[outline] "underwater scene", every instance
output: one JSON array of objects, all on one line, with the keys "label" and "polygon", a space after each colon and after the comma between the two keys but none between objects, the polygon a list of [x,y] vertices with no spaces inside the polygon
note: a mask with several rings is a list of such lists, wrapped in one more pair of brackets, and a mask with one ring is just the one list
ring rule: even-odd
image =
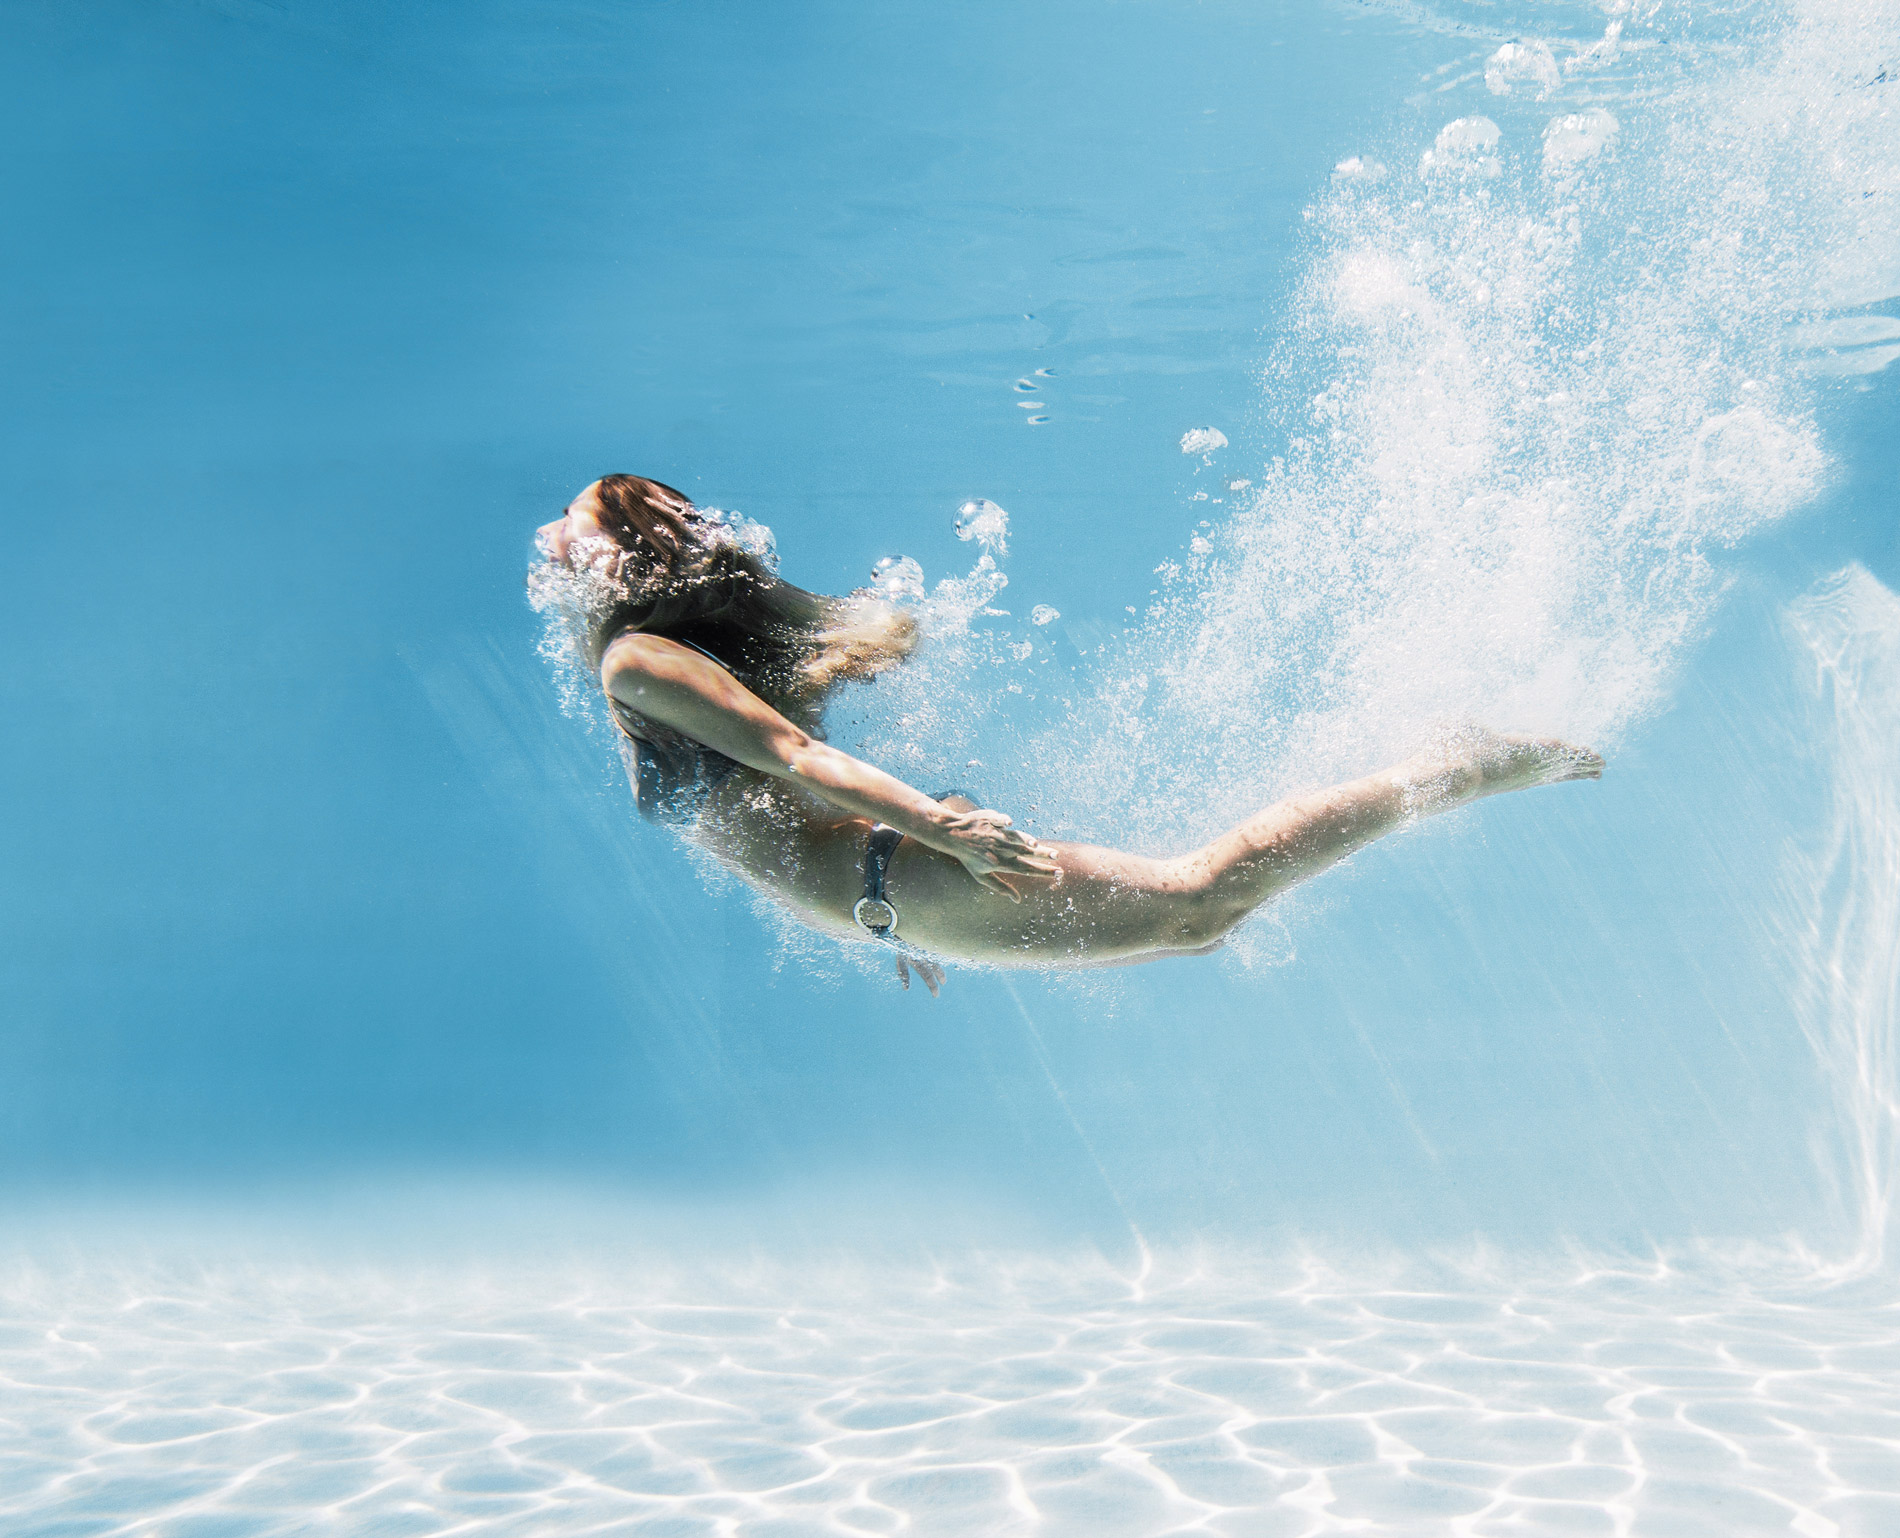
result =
[{"label": "underwater scene", "polygon": [[[17,550],[8,581],[0,1121],[0,1532],[12,1538],[1123,1536],[1900,1534],[1900,4],[1893,0],[810,0],[548,0],[548,4],[108,0],[9,9],[0,110],[11,126],[6,483]],[[1603,774],[1466,805],[1405,794],[1300,880],[1163,954],[931,946],[922,855],[891,857],[891,934],[798,895],[831,845],[722,846],[719,795],[778,817],[749,749],[684,734],[700,817],[652,817],[650,764],[594,633],[617,599],[570,577],[572,511],[609,472],[677,489],[695,538],[769,588],[848,598],[902,654],[842,671],[799,730],[918,791],[1008,814],[1021,847],[1107,846],[1171,872],[1279,804],[1308,808],[1494,730],[1588,746]],[[877,800],[843,802],[851,884]],[[714,654],[694,677],[755,677]]]}]

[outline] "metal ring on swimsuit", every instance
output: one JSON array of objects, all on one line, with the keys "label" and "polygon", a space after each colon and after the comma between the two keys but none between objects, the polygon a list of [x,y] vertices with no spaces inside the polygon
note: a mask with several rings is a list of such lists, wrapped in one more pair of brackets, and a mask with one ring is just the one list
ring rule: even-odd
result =
[{"label": "metal ring on swimsuit", "polygon": [[[874,938],[910,949],[897,939],[899,917],[898,910],[885,894],[885,881],[890,861],[906,835],[885,823],[874,824],[866,845],[863,894],[851,910],[853,921]],[[938,793],[934,799],[940,802],[963,796],[963,792],[953,789]],[[867,908],[872,918],[865,917]]]},{"label": "metal ring on swimsuit", "polygon": [[867,933],[880,940],[891,940],[896,936],[899,919],[898,911],[885,894],[885,878],[891,858],[904,836],[900,830],[881,823],[875,825],[867,841],[864,865],[864,892],[852,908],[852,919]]},{"label": "metal ring on swimsuit", "polygon": [[[852,918],[862,928],[875,937],[881,939],[889,938],[896,933],[898,921],[898,911],[887,899],[864,897],[858,900],[852,909]],[[884,916],[879,923],[867,918],[865,911],[868,907],[873,910],[873,918],[878,917],[877,910],[881,909]]]}]

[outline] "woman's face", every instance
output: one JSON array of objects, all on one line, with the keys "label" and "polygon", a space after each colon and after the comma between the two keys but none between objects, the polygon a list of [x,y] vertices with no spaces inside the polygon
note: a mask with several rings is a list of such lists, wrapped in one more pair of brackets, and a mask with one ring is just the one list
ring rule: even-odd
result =
[{"label": "woman's face", "polygon": [[567,507],[562,518],[543,525],[537,530],[536,543],[549,561],[564,562],[572,544],[579,540],[602,537],[605,532],[598,518],[599,506],[596,481],[583,489]]}]

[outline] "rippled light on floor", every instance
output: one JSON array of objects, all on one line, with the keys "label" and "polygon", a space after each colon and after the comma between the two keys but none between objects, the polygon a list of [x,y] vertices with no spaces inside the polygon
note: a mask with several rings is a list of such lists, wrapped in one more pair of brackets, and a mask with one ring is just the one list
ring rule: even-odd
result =
[{"label": "rippled light on floor", "polygon": [[655,1285],[570,1272],[485,1277],[296,1270],[213,1273],[23,1274],[9,1284],[1,1348],[5,1435],[0,1529],[11,1535],[517,1534],[1156,1534],[1892,1534],[1900,1531],[1900,1310],[1892,1302],[1666,1269],[1569,1270],[1537,1282],[1352,1283],[1319,1268],[1252,1283],[1203,1269],[1147,1288],[1100,1268]]}]

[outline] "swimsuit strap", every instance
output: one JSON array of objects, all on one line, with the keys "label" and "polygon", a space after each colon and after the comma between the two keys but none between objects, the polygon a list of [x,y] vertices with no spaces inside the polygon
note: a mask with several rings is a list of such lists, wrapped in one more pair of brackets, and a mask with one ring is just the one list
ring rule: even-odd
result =
[{"label": "swimsuit strap", "polygon": [[665,637],[701,654],[736,678],[736,674],[730,666],[724,663],[722,659],[703,646],[681,637]]},{"label": "swimsuit strap", "polygon": [[[864,863],[864,892],[852,909],[852,919],[873,938],[902,946],[897,937],[899,913],[886,894],[886,879],[890,861],[905,835],[897,829],[879,822],[873,828],[867,840]],[[941,802],[964,793],[952,788],[938,793],[935,799]]]},{"label": "swimsuit strap", "polygon": [[886,874],[891,859],[905,835],[898,829],[880,823],[875,825],[867,841],[864,864],[864,892],[852,909],[852,920],[879,941],[895,939],[899,918],[898,911],[885,895]]}]

